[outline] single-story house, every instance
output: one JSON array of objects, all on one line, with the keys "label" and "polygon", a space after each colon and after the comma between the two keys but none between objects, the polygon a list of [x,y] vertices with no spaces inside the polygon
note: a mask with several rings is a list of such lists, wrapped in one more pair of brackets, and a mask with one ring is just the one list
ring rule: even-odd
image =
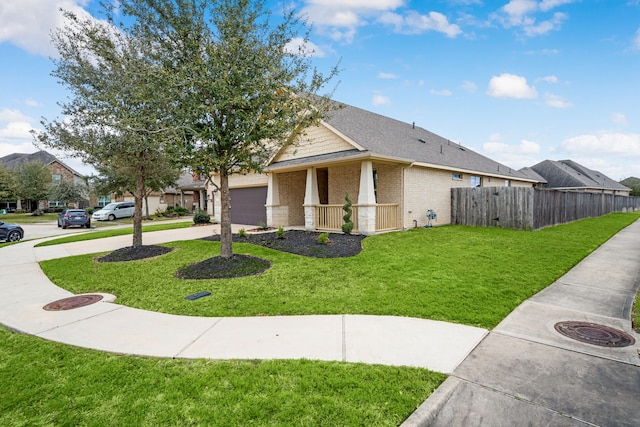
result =
[{"label": "single-story house", "polygon": [[[437,216],[433,224],[449,224],[451,216],[451,187],[534,186],[540,182],[539,178],[533,177],[492,160],[469,149],[420,127],[351,106],[343,105],[317,126],[309,128],[299,144],[285,148],[276,154],[266,166],[264,174],[232,175],[230,179],[232,223],[255,224],[263,222],[270,226],[294,226],[312,230],[340,231],[343,221],[345,197],[347,193],[353,204],[354,233],[366,234],[423,226],[430,222],[427,213],[432,212]],[[219,196],[210,190],[211,199],[210,208],[219,204]],[[211,214],[219,220],[219,216],[210,209]],[[214,182],[220,181],[214,176]]]},{"label": "single-story house", "polygon": [[545,160],[529,168],[545,179],[546,183],[543,188],[555,189],[565,191],[572,191],[593,192],[629,196],[631,189],[618,182],[613,180],[602,173],[585,167],[572,160],[563,160],[557,161],[549,160]]},{"label": "single-story house", "polygon": [[[47,166],[51,171],[51,181],[54,185],[62,181],[71,182],[77,185],[85,183],[85,177],[48,152],[43,150],[33,153],[15,153],[0,158],[0,162],[6,169],[13,170],[18,169],[22,164],[30,162],[39,162]],[[9,206],[9,210],[22,209],[30,212],[39,208],[42,209],[62,206],[64,202],[51,200],[47,201],[41,201],[39,206],[35,205],[36,201],[32,201],[33,206],[26,206],[22,204],[27,202],[18,200],[14,202],[7,202]],[[77,201],[76,204],[81,205],[87,201]]]}]

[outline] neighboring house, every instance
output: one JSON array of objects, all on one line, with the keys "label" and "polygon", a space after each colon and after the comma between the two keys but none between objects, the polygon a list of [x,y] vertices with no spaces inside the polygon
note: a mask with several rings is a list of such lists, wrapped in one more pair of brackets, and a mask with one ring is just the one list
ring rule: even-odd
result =
[{"label": "neighboring house", "polygon": [[[353,219],[356,231],[361,234],[373,234],[381,231],[404,229],[426,225],[430,221],[426,214],[431,210],[437,214],[436,224],[449,224],[451,219],[451,187],[463,187],[532,186],[540,182],[540,178],[532,177],[494,161],[471,150],[414,125],[405,123],[351,106],[331,112],[328,119],[317,126],[307,129],[307,134],[297,146],[286,147],[275,155],[268,164],[263,175],[232,175],[230,179],[232,223],[257,224],[262,221],[271,226],[296,226],[311,230],[340,231],[346,192],[353,203]],[[212,207],[219,203],[219,196],[213,192]],[[214,176],[214,182],[219,182],[219,178]]]},{"label": "neighboring house", "polygon": [[[209,210],[208,202],[212,200],[207,198],[207,188],[205,178],[187,171],[183,171],[177,182],[175,187],[166,188],[158,192],[153,192],[147,197],[148,209],[149,214],[153,214],[158,211],[164,211],[169,206],[180,206],[194,212],[200,209],[205,210]],[[113,201],[134,201],[132,194],[117,198],[113,197]],[[146,205],[143,211],[146,215]]]},{"label": "neighboring house", "polygon": [[[84,183],[84,176],[80,174],[46,151],[37,151],[39,152],[29,154],[21,153],[15,153],[0,158],[0,162],[6,168],[11,170],[19,168],[24,163],[36,161],[45,165],[51,170],[52,182],[54,184],[64,181],[71,182],[78,184]],[[12,209],[24,209],[28,211],[32,211],[38,208],[42,209],[62,206],[64,203],[60,201],[40,201],[40,206],[22,206],[22,201],[16,201],[11,204]],[[78,201],[79,205],[82,202]]]},{"label": "neighboring house", "polygon": [[546,160],[535,165],[530,168],[546,180],[545,188],[567,191],[595,192],[609,194],[628,196],[630,192],[629,188],[613,180],[602,173],[585,167],[571,160],[562,160],[558,161]]}]

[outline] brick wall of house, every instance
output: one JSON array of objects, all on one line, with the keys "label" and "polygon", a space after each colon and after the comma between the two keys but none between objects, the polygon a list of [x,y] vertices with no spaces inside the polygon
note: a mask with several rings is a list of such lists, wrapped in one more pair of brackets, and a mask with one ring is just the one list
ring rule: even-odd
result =
[{"label": "brick wall of house", "polygon": [[52,175],[57,174],[61,175],[61,179],[64,181],[70,182],[74,182],[74,174],[67,168],[58,162],[54,162],[50,164],[50,168]]},{"label": "brick wall of house", "polygon": [[328,168],[328,186],[329,190],[328,199],[328,204],[344,204],[345,200],[345,193],[348,193],[350,198],[354,204],[357,204],[360,181],[360,163],[354,164],[343,165],[331,167]]},{"label": "brick wall of house", "polygon": [[[436,213],[438,219],[431,224],[436,225],[451,224],[451,188],[471,187],[471,175],[481,176],[481,187],[500,187],[505,186],[505,179],[485,176],[477,174],[460,173],[461,179],[453,178],[452,174],[457,172],[417,167],[412,167],[405,170],[404,187],[405,208],[403,213],[405,229],[414,227],[414,219],[419,227],[427,224],[428,220],[426,215],[428,210],[432,208]],[[514,186],[531,187],[531,183],[521,181],[511,180],[509,185]]]},{"label": "brick wall of house", "polygon": [[304,213],[304,202],[306,182],[306,170],[278,174],[278,179],[280,202],[280,206],[288,206],[288,218],[286,223],[277,225],[290,226],[300,226],[305,224]]}]

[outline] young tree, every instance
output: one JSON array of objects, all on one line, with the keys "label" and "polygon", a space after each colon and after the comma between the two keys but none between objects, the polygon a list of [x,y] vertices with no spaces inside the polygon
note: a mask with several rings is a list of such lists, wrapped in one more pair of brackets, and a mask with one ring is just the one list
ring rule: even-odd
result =
[{"label": "young tree", "polygon": [[51,192],[49,196],[50,200],[62,201],[67,206],[71,202],[78,202],[82,200],[86,200],[88,192],[86,186],[65,180],[61,180],[58,184],[52,185]]},{"label": "young tree", "polygon": [[15,201],[17,198],[17,188],[16,184],[15,175],[12,171],[4,167],[4,165],[0,164],[0,202],[5,202],[8,208],[8,202]]},{"label": "young tree", "polygon": [[142,203],[146,188],[170,161],[162,147],[173,134],[163,127],[161,118],[167,115],[169,103],[163,100],[163,93],[156,85],[156,74],[161,72],[157,64],[152,61],[152,46],[142,39],[132,36],[125,26],[117,27],[105,1],[106,21],[99,21],[93,18],[81,18],[69,12],[63,13],[67,19],[67,25],[52,35],[52,41],[59,54],[59,59],[54,60],[55,68],[52,73],[71,93],[68,101],[61,103],[64,119],[50,122],[42,121],[45,131],[37,138],[48,146],[71,152],[96,168],[109,170],[125,177],[131,184],[135,202],[133,247],[142,247]]},{"label": "young tree", "polygon": [[[41,200],[46,200],[50,193],[50,186],[52,178],[51,172],[49,168],[41,162],[33,161],[24,163],[17,168],[16,173],[17,191],[16,193],[19,199],[25,200],[29,202],[35,201],[37,206]],[[31,211],[31,203],[28,202],[27,211]]]},{"label": "young tree", "polygon": [[332,106],[329,98],[317,95],[338,72],[335,67],[325,76],[312,66],[310,55],[306,50],[309,32],[305,22],[301,21],[293,10],[288,10],[274,23],[262,0],[121,0],[121,12],[135,18],[135,34],[152,42],[159,62],[164,63],[164,71],[158,75],[162,80],[163,92],[171,95],[171,114],[168,118],[181,133],[183,139],[172,146],[186,165],[207,175],[218,175],[220,179],[221,209],[221,257],[232,257],[229,176],[236,173],[261,172],[270,156],[284,145],[296,143],[306,128],[318,123]]}]

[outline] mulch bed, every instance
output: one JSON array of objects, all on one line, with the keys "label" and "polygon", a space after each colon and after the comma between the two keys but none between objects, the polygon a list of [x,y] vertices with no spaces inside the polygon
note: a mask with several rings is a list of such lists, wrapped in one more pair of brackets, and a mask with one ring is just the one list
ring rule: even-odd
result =
[{"label": "mulch bed", "polygon": [[[232,238],[233,242],[255,244],[286,252],[309,257],[326,258],[348,257],[356,255],[362,250],[362,240],[366,237],[361,235],[329,234],[329,240],[327,244],[320,244],[318,241],[318,236],[323,233],[298,230],[288,230],[282,239],[278,238],[275,232],[248,234],[244,237],[234,234]],[[219,235],[203,238],[202,240],[220,241]]]}]

